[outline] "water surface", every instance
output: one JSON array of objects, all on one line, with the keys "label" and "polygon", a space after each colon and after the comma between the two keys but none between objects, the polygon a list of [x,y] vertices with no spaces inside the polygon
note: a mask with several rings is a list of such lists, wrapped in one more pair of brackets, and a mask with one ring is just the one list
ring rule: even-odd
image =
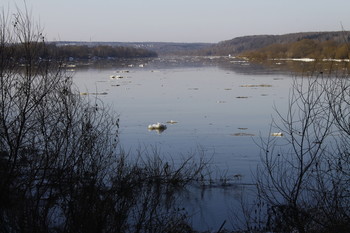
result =
[{"label": "water surface", "polygon": [[[275,114],[273,109],[274,105],[281,111],[286,109],[290,85],[292,80],[290,75],[279,72],[275,73],[254,71],[253,66],[244,62],[232,62],[232,66],[204,65],[185,63],[181,65],[171,66],[178,61],[174,59],[163,66],[150,62],[134,65],[131,61],[123,67],[91,68],[75,71],[74,80],[82,92],[91,93],[100,93],[99,98],[111,106],[114,111],[119,114],[120,122],[120,145],[128,151],[157,149],[166,158],[170,158],[176,162],[184,156],[201,151],[210,159],[216,177],[225,176],[232,177],[239,174],[242,178],[238,181],[243,184],[252,184],[251,175],[260,161],[259,148],[256,144],[261,138],[269,135],[271,120]],[[204,193],[194,191],[194,200],[199,199],[201,203],[192,202],[190,208],[194,214],[194,224],[202,225],[205,229],[210,225],[219,227],[223,220],[228,218],[228,206],[233,205],[235,196],[241,192],[241,187],[236,186],[229,189],[209,189]],[[167,124],[167,128],[164,132],[148,131],[148,125],[159,122],[165,123],[171,120],[178,122],[173,124]],[[233,67],[239,67],[238,72]],[[111,78],[114,75],[122,77]]]}]

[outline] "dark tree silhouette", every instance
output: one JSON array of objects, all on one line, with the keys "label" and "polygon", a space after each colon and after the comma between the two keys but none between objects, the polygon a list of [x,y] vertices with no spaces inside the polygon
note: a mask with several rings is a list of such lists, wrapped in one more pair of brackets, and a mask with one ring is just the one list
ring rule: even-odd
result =
[{"label": "dark tree silhouette", "polygon": [[13,16],[2,11],[0,17],[0,232],[191,232],[185,210],[174,207],[174,197],[176,190],[200,178],[206,164],[201,158],[198,162],[190,158],[177,165],[164,161],[157,153],[142,160],[140,155],[134,155],[130,160],[125,152],[117,150],[119,121],[118,116],[114,114],[96,98],[80,95],[69,74],[65,72],[64,65],[52,52],[48,53],[48,48],[40,26],[34,24],[29,12],[18,9]]}]

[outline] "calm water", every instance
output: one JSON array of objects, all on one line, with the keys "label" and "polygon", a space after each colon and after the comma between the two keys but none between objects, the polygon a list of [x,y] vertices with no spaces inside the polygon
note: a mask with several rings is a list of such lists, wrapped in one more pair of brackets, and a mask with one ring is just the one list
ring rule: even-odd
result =
[{"label": "calm water", "polygon": [[[283,112],[287,105],[289,90],[292,79],[290,75],[256,70],[252,65],[244,62],[231,61],[232,67],[228,65],[222,66],[211,63],[207,65],[183,62],[180,66],[175,58],[167,61],[166,65],[150,61],[143,63],[141,68],[138,63],[130,61],[121,67],[77,69],[73,79],[82,92],[93,93],[104,93],[98,97],[108,104],[120,115],[120,144],[125,150],[148,149],[157,148],[164,157],[171,157],[175,162],[182,157],[197,151],[199,147],[208,158],[212,158],[212,165],[216,172],[215,176],[226,175],[230,177],[237,174],[242,175],[241,183],[247,184],[252,183],[251,175],[260,161],[259,154],[259,148],[254,141],[259,141],[260,136],[265,137],[269,134],[271,119],[274,114],[273,105]],[[194,216],[194,224],[202,226],[205,230],[209,228],[218,229],[225,218],[228,222],[236,200],[243,188],[235,186],[227,189],[217,188],[211,188],[203,192],[192,190],[191,204],[186,204]],[[171,120],[179,122],[175,124],[167,124],[167,129],[161,133],[147,130],[147,125],[159,122],[165,123]],[[124,78],[111,79],[110,75],[119,75]]]}]

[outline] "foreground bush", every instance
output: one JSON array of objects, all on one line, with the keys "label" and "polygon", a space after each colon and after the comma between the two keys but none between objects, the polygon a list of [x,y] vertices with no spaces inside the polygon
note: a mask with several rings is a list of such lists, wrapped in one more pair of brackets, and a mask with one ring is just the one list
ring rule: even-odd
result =
[{"label": "foreground bush", "polygon": [[[157,154],[141,159],[141,155],[128,159],[127,155],[118,149],[118,140],[119,118],[113,114],[97,99],[89,99],[80,95],[72,83],[72,77],[65,72],[57,58],[45,52],[47,48],[40,26],[33,24],[30,14],[18,10],[12,19],[2,12],[0,19],[0,180],[0,232],[191,232],[185,210],[175,205],[176,191],[201,176],[205,164],[203,160],[196,162],[190,158],[178,164],[165,163]],[[16,48],[23,52],[21,56],[14,56]],[[44,59],[38,54],[48,54]]]}]

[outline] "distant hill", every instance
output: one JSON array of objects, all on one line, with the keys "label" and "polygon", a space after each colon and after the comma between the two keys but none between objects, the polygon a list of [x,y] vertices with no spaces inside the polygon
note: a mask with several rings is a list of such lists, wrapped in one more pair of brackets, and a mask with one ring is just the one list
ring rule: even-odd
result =
[{"label": "distant hill", "polygon": [[334,40],[330,40],[322,41],[310,39],[303,39],[294,42],[278,44],[279,43],[272,44],[262,48],[254,50],[247,51],[239,54],[239,56],[248,58],[251,60],[261,60],[282,59],[286,59],[307,58],[327,60],[332,59],[336,59],[340,60],[349,59],[350,52],[348,43],[336,42]]},{"label": "distant hill", "polygon": [[304,39],[310,39],[315,40],[320,42],[327,41],[334,41],[338,43],[350,42],[350,31],[336,31],[334,32],[311,32],[293,33],[281,35],[258,35],[238,37],[233,39],[220,42],[219,43],[209,47],[201,49],[196,55],[221,55],[226,56],[230,54],[233,55],[237,55],[244,52],[260,49],[268,46],[274,44],[279,44],[290,43],[303,40]]},{"label": "distant hill", "polygon": [[83,45],[91,47],[100,46],[123,47],[129,47],[149,50],[154,52],[161,56],[168,55],[191,55],[210,56],[214,55],[221,56],[226,56],[230,54],[234,56],[249,51],[257,50],[275,44],[284,44],[291,43],[308,39],[318,41],[318,42],[331,41],[338,43],[350,42],[350,31],[335,31],[333,32],[309,32],[293,33],[281,35],[256,35],[237,37],[233,39],[220,42],[215,44],[213,43],[187,43],[165,42],[87,42],[65,41],[55,42],[55,44],[59,46],[66,45]]},{"label": "distant hill", "polygon": [[62,41],[58,42],[54,42],[59,46],[64,46],[72,45],[83,46],[81,45],[92,47],[100,46],[123,47],[127,47],[143,49],[149,50],[155,52],[159,55],[187,55],[199,50],[210,47],[215,44],[207,43],[187,43],[165,42],[88,42],[66,41]]}]

